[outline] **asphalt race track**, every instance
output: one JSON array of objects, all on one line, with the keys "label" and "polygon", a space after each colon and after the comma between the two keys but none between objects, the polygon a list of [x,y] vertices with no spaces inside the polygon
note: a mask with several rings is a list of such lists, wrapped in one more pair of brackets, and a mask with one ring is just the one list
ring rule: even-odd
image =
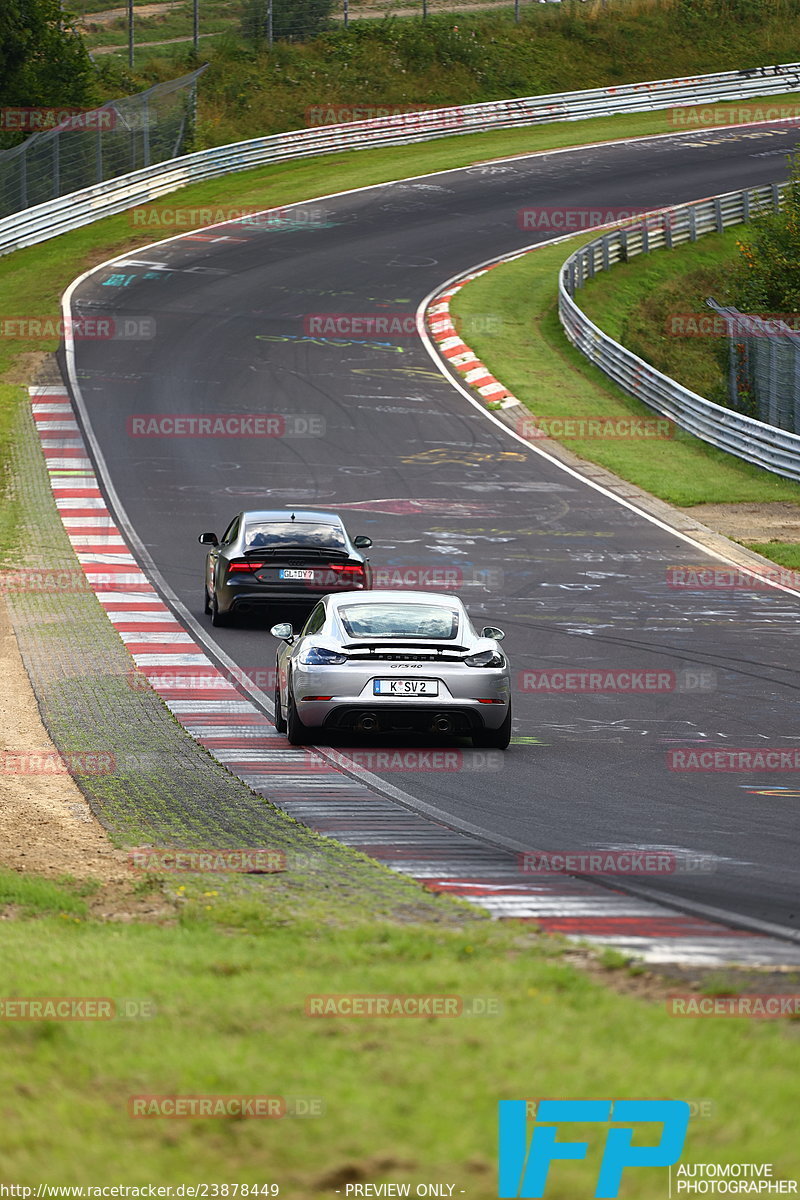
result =
[{"label": "asphalt race track", "polygon": [[[238,509],[289,505],[341,509],[352,531],[373,537],[372,564],[415,570],[452,568],[475,621],[501,625],[514,668],[604,667],[675,671],[682,688],[651,695],[544,695],[520,689],[514,695],[515,737],[500,771],[390,772],[386,782],[435,808],[446,822],[468,821],[492,839],[556,851],[631,846],[671,847],[700,857],[702,869],[657,878],[658,892],[800,930],[799,786],[794,773],[676,772],[667,768],[667,752],[677,746],[795,748],[800,740],[800,696],[795,668],[800,599],[777,590],[686,592],[667,587],[668,566],[711,561],[679,538],[590,488],[510,437],[469,404],[437,370],[418,337],[321,337],[309,332],[314,313],[414,314],[421,300],[457,271],[554,233],[524,233],[516,221],[525,206],[654,208],[782,179],[797,135],[778,126],[680,135],[485,164],[308,203],[282,229],[250,223],[203,230],[102,267],[80,284],[73,297],[73,314],[156,319],[154,338],[76,342],[77,373],[91,428],[126,516],[163,577],[223,651],[246,671],[273,665],[276,645],[261,623],[214,631],[202,613],[202,530],[221,532]],[[265,413],[315,421],[325,435],[266,438],[131,437],[128,419],[147,414]],[[466,750],[464,767],[481,763]],[[704,689],[691,686],[704,670]]]}]

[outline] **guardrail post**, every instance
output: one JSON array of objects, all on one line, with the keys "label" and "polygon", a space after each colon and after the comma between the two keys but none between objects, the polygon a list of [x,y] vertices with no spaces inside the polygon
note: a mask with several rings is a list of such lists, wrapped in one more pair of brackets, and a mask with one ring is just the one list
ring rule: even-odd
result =
[{"label": "guardrail post", "polygon": [[751,196],[749,190],[745,190],[742,194],[743,205],[742,205],[743,223],[749,223],[751,212]]},{"label": "guardrail post", "polygon": [[641,227],[641,254],[647,254],[650,252],[649,229],[646,218]]},{"label": "guardrail post", "polygon": [[694,243],[697,239],[697,233],[696,210],[693,206],[688,209],[690,234],[690,241]]},{"label": "guardrail post", "polygon": [[609,237],[607,234],[603,236],[601,244],[602,246],[602,266],[604,271],[609,270]]},{"label": "guardrail post", "polygon": [[719,198],[714,198],[714,208],[716,228],[716,233],[722,233],[724,230],[722,207],[721,202]]}]

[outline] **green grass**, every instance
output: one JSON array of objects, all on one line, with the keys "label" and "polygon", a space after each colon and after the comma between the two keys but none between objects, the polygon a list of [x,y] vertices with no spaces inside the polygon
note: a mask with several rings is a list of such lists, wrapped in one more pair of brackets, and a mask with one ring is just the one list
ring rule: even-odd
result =
[{"label": "green grass", "polygon": [[704,236],[694,245],[642,255],[598,275],[581,290],[579,301],[586,314],[608,333],[655,367],[702,395],[719,403],[726,403],[727,340],[719,337],[678,337],[671,335],[672,317],[689,313],[712,317],[705,300],[710,296],[722,304],[734,302],[730,290],[732,274],[738,261],[737,241],[746,240],[748,235],[746,227],[737,227],[722,234]]},{"label": "green grass", "polygon": [[83,898],[86,889],[65,878],[57,882],[31,875],[22,875],[0,869],[0,909],[8,905],[18,908],[25,914],[68,914],[74,916],[84,916],[88,908]]},{"label": "green grass", "polygon": [[[0,1147],[7,1177],[33,1182],[279,1182],[282,1193],[304,1200],[352,1180],[449,1181],[473,1197],[494,1195],[496,1100],[550,1096],[666,1097],[713,1100],[713,1117],[692,1122],[684,1161],[773,1161],[778,1175],[795,1177],[800,1169],[792,1102],[800,1054],[794,1028],[787,1022],[677,1019],[666,1014],[664,1003],[616,993],[560,959],[559,943],[538,938],[529,927],[482,921],[460,928],[373,920],[367,911],[355,927],[338,928],[335,919],[279,925],[271,920],[268,882],[252,883],[247,909],[260,905],[263,921],[238,920],[235,894],[220,900],[216,882],[197,898],[202,916],[183,910],[171,924],[105,924],[46,917],[3,924],[3,995],[12,997],[81,996],[146,1002],[155,1016],[95,1022],[0,1022],[0,1087],[6,1097]],[[325,1114],[306,1120],[133,1120],[126,1114],[129,1096],[237,1094],[319,1098]],[[305,1015],[306,996],[353,993],[483,997],[499,1001],[499,1015],[426,1018],[313,1018]],[[600,1151],[593,1136],[589,1162],[556,1168],[548,1192],[556,1200],[587,1194]],[[640,1171],[626,1177],[624,1196],[637,1200],[663,1194],[664,1172]],[[741,1097],[755,1095],[760,1105],[743,1104]]]},{"label": "green grass", "polygon": [[782,542],[778,540],[772,540],[766,543],[760,542],[743,542],[746,546],[756,552],[765,556],[784,566],[793,570],[800,570],[800,544]]},{"label": "green grass", "polygon": [[[450,305],[457,321],[476,332],[468,338],[470,346],[503,383],[538,417],[653,417],[653,412],[620,390],[568,343],[558,319],[554,285],[559,267],[580,239],[534,252],[513,262],[499,266],[461,290]],[[677,429],[672,439],[570,440],[564,444],[582,457],[603,466],[670,503],[681,506],[718,502],[788,501],[800,504],[800,486],[744,463]],[[611,313],[603,307],[603,328],[613,333],[615,320],[619,326],[633,293],[624,270],[635,270],[638,260],[628,268],[613,268],[606,280]],[[624,275],[619,294],[613,286],[618,270]],[[486,322],[487,314],[493,316],[494,324]],[[481,332],[482,323],[493,332]]]}]

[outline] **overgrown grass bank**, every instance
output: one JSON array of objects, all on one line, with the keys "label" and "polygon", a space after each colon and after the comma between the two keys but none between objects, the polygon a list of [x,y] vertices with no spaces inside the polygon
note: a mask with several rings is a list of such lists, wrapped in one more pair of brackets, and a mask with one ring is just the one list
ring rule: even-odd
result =
[{"label": "overgrown grass bank", "polygon": [[696,334],[698,320],[714,316],[706,301],[710,296],[722,304],[732,303],[731,287],[732,271],[738,261],[737,242],[747,239],[747,226],[733,228],[720,235],[708,235],[687,246],[641,255],[598,275],[581,290],[578,301],[589,317],[609,334],[657,368],[705,397],[723,405],[727,400],[727,338]]},{"label": "overgrown grass bank", "polygon": [[[767,65],[797,60],[800,0],[591,0],[584,4],[566,1],[560,5],[524,4],[521,23],[514,25],[512,8],[496,13],[454,13],[418,18],[355,21],[305,42],[277,42],[271,50],[246,45],[236,34],[235,20],[226,39],[210,38],[201,44],[199,60],[185,44],[139,51],[136,71],[132,76],[122,55],[98,58],[101,93],[105,99],[167,79],[206,61],[211,64],[200,85],[198,145],[215,145],[272,132],[299,128],[316,119],[309,110],[345,107],[442,106]],[[174,34],[180,9],[167,15],[140,19],[137,36],[141,41]],[[225,10],[210,8],[209,28],[217,28]],[[149,31],[144,21],[158,22]],[[107,41],[108,30],[96,35]]]}]

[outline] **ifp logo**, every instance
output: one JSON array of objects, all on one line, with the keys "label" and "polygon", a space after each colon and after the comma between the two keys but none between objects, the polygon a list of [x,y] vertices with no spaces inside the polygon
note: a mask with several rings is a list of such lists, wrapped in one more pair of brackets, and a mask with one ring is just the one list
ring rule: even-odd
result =
[{"label": "ifp logo", "polygon": [[[604,1199],[617,1197],[625,1167],[665,1167],[676,1163],[682,1153],[690,1115],[690,1104],[677,1100],[542,1100],[537,1103],[535,1124],[529,1145],[527,1134],[527,1104],[525,1100],[499,1101],[499,1200],[537,1200],[544,1195],[551,1163],[560,1160],[579,1160],[586,1157],[589,1143],[585,1141],[557,1141],[558,1125],[570,1122],[611,1124],[605,1135],[605,1143],[594,1197]],[[634,1123],[661,1124],[661,1138],[654,1144],[634,1145]]]}]

